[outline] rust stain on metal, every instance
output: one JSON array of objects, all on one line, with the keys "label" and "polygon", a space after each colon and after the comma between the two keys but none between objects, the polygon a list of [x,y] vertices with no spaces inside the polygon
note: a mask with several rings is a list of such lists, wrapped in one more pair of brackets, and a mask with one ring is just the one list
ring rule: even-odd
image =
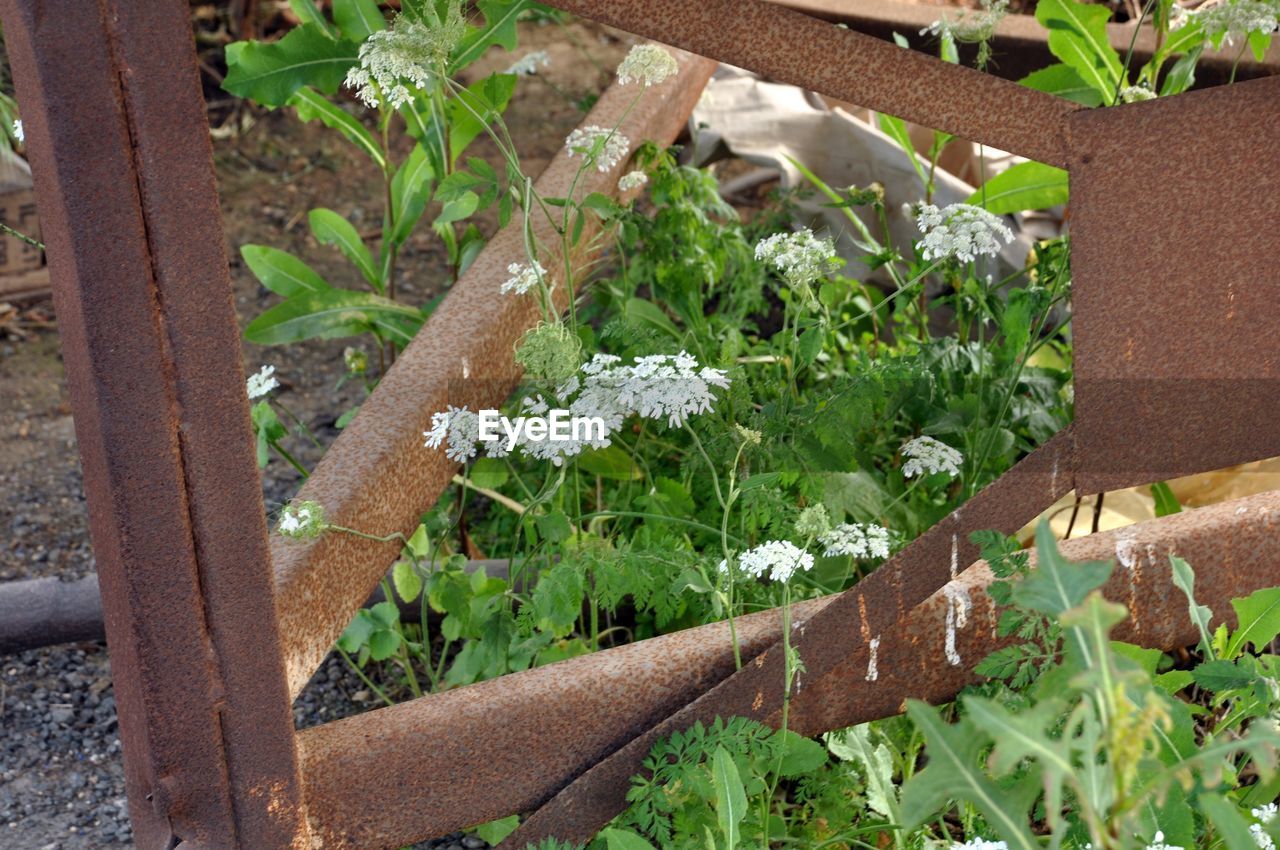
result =
[{"label": "rust stain on metal", "polygon": [[[303,827],[288,698],[270,601],[271,577],[236,324],[213,177],[212,159],[186,4],[175,0],[138,5],[95,0],[51,0],[0,5],[18,96],[22,101],[81,456],[113,669],[135,839],[141,848],[171,848],[178,840],[202,847],[287,847]],[[279,788],[275,810],[256,804],[249,790],[267,782]]]},{"label": "rust stain on metal", "polygon": [[1111,109],[1081,111],[1070,117],[1072,217],[1073,327],[1077,438],[1080,451],[1079,481],[1083,494],[1121,488],[1280,455],[1280,309],[1280,265],[1274,261],[1280,230],[1280,76]]},{"label": "rust stain on metal", "polygon": [[558,8],[826,95],[902,118],[1053,165],[1066,165],[1067,149],[1063,126],[1066,115],[1081,108],[1075,103],[967,68],[947,63],[762,0],[555,0]]},{"label": "rust stain on metal", "polygon": [[[453,288],[312,474],[297,497],[319,501],[335,522],[381,534],[412,531],[422,511],[435,502],[458,468],[443,453],[423,448],[422,432],[429,430],[431,414],[448,406],[497,407],[508,397],[521,375],[511,356],[519,336],[541,318],[534,300],[501,295],[499,288],[509,263],[526,261],[523,237],[517,226],[502,230]],[[276,575],[276,608],[281,627],[291,695],[296,696],[399,551],[399,544],[379,544],[349,535],[327,535],[306,545],[276,537],[271,548]],[[585,122],[612,127],[638,97],[619,130],[634,141],[670,142],[682,128],[715,65],[707,60],[681,53],[679,75],[663,86],[645,90],[615,86],[606,92]],[[580,162],[561,151],[538,180],[537,189],[545,198],[566,196]],[[545,248],[541,261],[548,270],[562,269],[557,240],[544,216],[533,217],[534,235]],[[628,164],[621,163],[606,175],[592,169],[579,182],[579,192],[617,194],[616,181]],[[591,242],[589,230],[580,244]]]}]

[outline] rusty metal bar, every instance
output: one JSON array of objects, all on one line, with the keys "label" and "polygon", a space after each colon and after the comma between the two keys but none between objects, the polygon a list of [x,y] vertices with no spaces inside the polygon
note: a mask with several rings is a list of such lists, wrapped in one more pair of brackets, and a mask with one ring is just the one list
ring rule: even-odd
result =
[{"label": "rusty metal bar", "polygon": [[142,850],[290,846],[303,830],[289,704],[271,604],[271,576],[230,285],[187,5],[179,0],[143,4],[106,0],[5,0],[0,11],[28,139],[83,467],[94,549],[100,573],[135,840]]},{"label": "rusty metal bar", "polygon": [[1066,116],[1080,108],[1078,104],[967,68],[947,63],[762,0],[556,0],[551,4],[579,15],[814,91],[1050,164],[1065,166],[1068,151],[1064,124]]},{"label": "rusty metal bar", "polygon": [[[500,294],[508,263],[525,261],[526,253],[519,226],[501,230],[462,277],[333,446],[298,495],[321,503],[335,522],[380,534],[413,531],[421,512],[439,497],[458,467],[440,452],[423,449],[421,434],[430,427],[430,416],[447,406],[496,407],[506,400],[521,375],[511,355],[518,337],[541,318],[534,300]],[[276,609],[282,630],[290,693],[296,696],[400,549],[397,544],[379,544],[351,536],[332,534],[305,545],[276,538],[271,549],[276,572]],[[620,131],[637,143],[647,138],[667,145],[682,128],[715,64],[681,53],[679,75],[661,86],[646,90],[616,86],[607,91],[584,123],[611,127],[625,114]],[[561,152],[538,179],[537,189],[543,197],[565,197],[580,162]],[[556,279],[563,265],[549,221],[537,214],[533,221],[536,238],[550,250],[540,261]],[[578,192],[615,194],[618,175],[626,167],[623,163],[606,175],[592,169],[579,181]],[[581,244],[590,243],[590,227]]]},{"label": "rusty metal bar", "polygon": [[[803,673],[791,710],[792,728],[806,736],[896,714],[907,697],[945,703],[974,678],[971,667],[1003,643],[994,633],[998,615],[984,589],[992,576],[984,563],[977,562],[876,635],[876,662],[871,666],[871,636],[847,621],[842,632],[816,625],[839,615],[839,597],[798,623],[794,634],[807,668],[816,652],[840,656],[837,664],[824,673]],[[1071,560],[1120,560],[1104,594],[1131,607],[1131,617],[1117,629],[1116,638],[1169,649],[1193,643],[1198,635],[1181,592],[1173,587],[1166,554],[1173,552],[1189,560],[1198,571],[1197,600],[1230,621],[1230,600],[1262,587],[1280,584],[1280,492],[1273,491],[1062,543],[1062,552]],[[633,756],[645,757],[656,736],[646,735],[585,774],[513,833],[503,847],[520,848],[549,834],[570,842],[588,839],[625,806],[627,779],[640,769]],[[752,676],[757,685],[754,701],[773,704],[764,712],[752,711],[750,704],[718,714],[751,716],[777,726],[783,670],[766,662],[779,654],[772,649],[756,656],[743,672],[772,667],[770,676]],[[953,666],[946,657],[947,610],[953,594],[968,601],[966,624],[954,631],[955,649],[962,663]],[[663,729],[682,728],[703,717],[682,712],[680,724],[664,724]]]},{"label": "rusty metal bar", "polygon": [[[962,9],[885,0],[770,0],[775,3],[827,21],[842,23],[857,31],[890,42],[896,34],[906,38],[913,49],[936,53],[936,38],[920,35],[920,30],[944,16],[956,17]],[[1032,15],[1010,14],[1001,21],[992,40],[993,54],[989,69],[993,75],[1015,80],[1058,61],[1047,47],[1047,31]],[[1197,66],[1197,86],[1220,85],[1228,82],[1234,70],[1236,79],[1241,80],[1280,73],[1280,43],[1271,47],[1263,63],[1247,61],[1236,63],[1237,51],[1229,48],[1205,51]],[[1148,61],[1155,51],[1155,32],[1148,26],[1137,28],[1131,23],[1108,23],[1107,30],[1110,44],[1123,58],[1133,45],[1133,66],[1137,67]],[[976,46],[957,45],[965,64],[971,64]]]}]

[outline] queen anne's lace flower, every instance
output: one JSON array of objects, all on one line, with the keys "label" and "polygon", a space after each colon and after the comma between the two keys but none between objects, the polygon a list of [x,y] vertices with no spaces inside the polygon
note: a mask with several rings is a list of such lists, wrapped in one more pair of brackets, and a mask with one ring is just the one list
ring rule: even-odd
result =
[{"label": "queen anne's lace flower", "polygon": [[677,73],[679,69],[676,60],[666,49],[654,44],[640,44],[633,47],[617,68],[617,79],[620,84],[625,85],[635,82],[641,82],[646,87],[660,84]]},{"label": "queen anne's lace flower", "polygon": [[1280,0],[1223,0],[1212,5],[1206,5],[1186,15],[1181,23],[1192,20],[1198,21],[1206,35],[1230,45],[1237,39],[1248,38],[1251,33],[1270,34],[1280,28]]},{"label": "queen anne's lace flower", "polygon": [[500,292],[509,293],[513,292],[520,295],[526,294],[530,289],[537,285],[539,281],[546,273],[542,266],[536,260],[532,264],[510,263],[507,270],[510,277],[501,285]]},{"label": "queen anne's lace flower", "polygon": [[1007,15],[1009,0],[983,0],[982,9],[964,12],[956,19],[942,18],[920,30],[920,35],[931,35],[938,37],[948,34],[957,42],[967,43],[984,42],[989,40],[994,36],[997,25]]},{"label": "queen anne's lace flower", "polygon": [[246,388],[247,394],[250,399],[258,398],[267,394],[278,387],[279,383],[274,376],[275,366],[264,365],[258,372],[248,378],[246,382]]},{"label": "queen anne's lace flower", "polygon": [[426,447],[435,449],[444,444],[446,456],[458,463],[463,463],[475,456],[479,439],[479,416],[466,407],[458,408],[450,405],[446,411],[434,413],[432,417],[432,428],[424,433]]},{"label": "queen anne's lace flower", "polygon": [[[814,565],[814,556],[787,541],[775,541],[764,543],[745,552],[737,558],[736,567],[743,572],[755,578],[761,578],[767,571],[771,580],[786,583],[798,570],[809,571]],[[727,561],[722,560],[719,565],[719,571],[726,574],[730,571]]]},{"label": "queen anne's lace flower", "polygon": [[537,50],[529,53],[511,65],[504,73],[520,76],[531,76],[538,73],[538,69],[548,67],[550,63],[549,54],[544,50]]},{"label": "queen anne's lace flower", "polygon": [[815,236],[808,228],[789,234],[775,234],[757,244],[755,254],[757,260],[771,265],[779,272],[790,286],[800,288],[814,283],[838,265],[832,240]]},{"label": "queen anne's lace flower", "polygon": [[305,539],[319,536],[328,526],[325,521],[323,507],[315,501],[303,501],[284,506],[277,525],[277,532],[283,536],[295,539]]},{"label": "queen anne's lace flower", "polygon": [[345,82],[368,107],[377,109],[384,100],[389,107],[395,109],[412,100],[414,88],[426,88],[434,75],[443,71],[452,52],[465,33],[466,22],[462,15],[459,3],[452,2],[438,24],[429,26],[401,16],[387,29],[370,34],[359,50],[360,65],[349,70]]},{"label": "queen anne's lace flower", "polygon": [[950,850],[1007,850],[1007,843],[1004,841],[989,841],[980,837],[978,837],[966,842],[953,842],[950,846]]},{"label": "queen anne's lace flower", "polygon": [[806,538],[811,537],[817,538],[827,533],[831,528],[829,516],[824,504],[819,503],[804,508],[798,516],[795,529],[797,536]]},{"label": "queen anne's lace flower", "polygon": [[619,190],[624,192],[639,188],[647,184],[649,177],[642,171],[637,170],[628,173],[621,178],[618,183]]},{"label": "queen anne's lace flower", "polygon": [[1156,99],[1157,95],[1150,89],[1144,86],[1130,86],[1123,88],[1120,92],[1120,98],[1123,103],[1132,103],[1146,101]]},{"label": "queen anne's lace flower", "polygon": [[835,527],[818,539],[825,548],[824,557],[887,558],[890,552],[890,538],[888,530],[881,526],[873,523],[864,525],[853,523],[844,523]]},{"label": "queen anne's lace flower", "polygon": [[944,472],[954,477],[960,475],[960,468],[963,462],[963,456],[961,452],[931,437],[921,436],[906,443],[901,449],[902,456],[908,459],[902,468],[903,475],[907,478]]},{"label": "queen anne's lace flower", "polygon": [[1275,850],[1275,842],[1265,828],[1272,823],[1276,817],[1278,808],[1276,803],[1269,803],[1263,806],[1251,809],[1250,814],[1259,822],[1249,825],[1250,833],[1260,850]]},{"label": "queen anne's lace flower", "polygon": [[599,172],[606,173],[610,171],[626,158],[630,150],[631,142],[627,137],[615,131],[595,125],[575,129],[566,140],[565,147],[570,156],[580,154],[594,162]]},{"label": "queen anne's lace flower", "polygon": [[970,262],[980,255],[995,256],[1001,249],[1001,239],[1007,244],[1013,241],[1013,234],[1000,218],[982,208],[967,204],[959,203],[940,208],[931,204],[923,204],[916,208],[917,224],[924,236],[920,243],[923,259],[928,260],[954,258],[964,262]]},{"label": "queen anne's lace flower", "polygon": [[634,366],[630,366],[618,389],[618,400],[620,404],[646,418],[665,419],[671,427],[683,426],[689,415],[710,411],[715,398],[712,387],[728,388],[729,381],[724,370],[699,366],[696,359],[685,351],[675,355],[655,355],[638,358]]}]

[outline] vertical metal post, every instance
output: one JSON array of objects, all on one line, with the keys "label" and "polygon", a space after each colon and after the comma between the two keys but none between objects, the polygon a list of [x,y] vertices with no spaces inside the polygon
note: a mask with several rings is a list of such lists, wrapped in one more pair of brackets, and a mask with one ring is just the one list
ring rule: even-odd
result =
[{"label": "vertical metal post", "polygon": [[0,9],[27,136],[45,236],[101,585],[136,842],[144,850],[239,848],[268,849],[301,846],[305,821],[299,796],[292,723],[274,614],[267,539],[211,158],[186,3],[180,0],[6,0]]}]

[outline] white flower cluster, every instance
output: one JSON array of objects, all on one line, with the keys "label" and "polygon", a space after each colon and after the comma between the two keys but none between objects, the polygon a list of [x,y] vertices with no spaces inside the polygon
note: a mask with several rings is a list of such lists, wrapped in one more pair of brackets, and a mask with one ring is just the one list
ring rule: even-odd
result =
[{"label": "white flower cluster", "polygon": [[537,50],[529,53],[511,65],[504,73],[520,76],[532,76],[537,74],[540,67],[545,68],[550,65],[550,57],[546,50]]},{"label": "white flower cluster", "polygon": [[646,173],[642,171],[636,170],[630,172],[622,177],[618,183],[618,189],[624,192],[639,188],[647,184],[649,179]]},{"label": "white flower cluster", "polygon": [[432,75],[441,72],[446,65],[452,51],[465,32],[465,22],[456,3],[451,5],[440,25],[428,26],[401,16],[387,29],[370,34],[359,50],[360,65],[348,71],[345,82],[369,108],[377,108],[385,101],[390,108],[396,109],[413,99],[413,88],[424,88],[429,85]]},{"label": "white flower cluster", "polygon": [[957,42],[970,43],[987,41],[993,37],[997,26],[1006,15],[1008,10],[1009,0],[983,0],[981,9],[962,13],[959,17],[953,20],[945,17],[920,30],[920,35],[932,35],[938,38],[948,34]]},{"label": "white flower cluster", "polygon": [[789,234],[775,234],[757,244],[755,254],[757,260],[772,265],[791,286],[800,288],[814,283],[838,265],[834,245],[830,239],[818,237],[808,228]]},{"label": "white flower cluster", "polygon": [[532,264],[511,263],[506,270],[511,277],[502,284],[500,291],[505,294],[514,292],[519,295],[525,294],[532,288],[536,286],[541,278],[546,274],[545,269],[535,260]]},{"label": "white flower cluster", "polygon": [[[742,572],[755,578],[759,578],[767,572],[771,580],[786,583],[798,570],[809,571],[814,567],[814,556],[787,541],[776,540],[767,542],[748,550],[738,557],[735,566]],[[727,561],[722,560],[719,565],[720,572],[727,575],[730,571]]]},{"label": "white flower cluster", "polygon": [[254,399],[266,395],[279,386],[279,382],[274,376],[275,366],[264,365],[258,372],[250,376],[246,382],[246,391],[249,398]]},{"label": "white flower cluster", "polygon": [[[611,445],[611,437],[631,414],[666,422],[673,427],[683,426],[690,415],[711,411],[715,399],[714,388],[727,388],[730,382],[724,370],[700,366],[693,356],[683,351],[676,355],[655,355],[638,358],[634,364],[625,366],[617,355],[598,353],[556,391],[571,417],[601,421],[604,427],[603,434],[590,429],[578,439],[529,439],[523,436],[515,444],[528,456],[558,465],[589,448],[604,448]],[[479,415],[469,409],[450,406],[447,411],[433,414],[431,430],[424,432],[426,448],[444,448],[449,459],[462,463],[476,455],[479,442]],[[522,405],[527,415],[543,416],[551,406],[540,396],[523,399]],[[485,441],[488,456],[503,457],[508,452],[506,440]]]},{"label": "white flower cluster", "polygon": [[1164,835],[1162,831],[1157,830],[1153,837],[1152,843],[1147,846],[1147,850],[1184,850],[1182,846],[1166,844]]},{"label": "white flower cluster", "polygon": [[1275,850],[1275,842],[1265,828],[1275,820],[1278,808],[1276,803],[1269,803],[1263,806],[1251,809],[1250,813],[1258,822],[1250,825],[1249,830],[1257,846],[1262,850]]},{"label": "white flower cluster", "polygon": [[304,539],[319,536],[327,527],[322,506],[315,501],[303,501],[285,506],[282,511],[277,526],[277,532],[283,536],[294,539]]},{"label": "white flower cluster", "polygon": [[626,136],[615,131],[595,125],[575,128],[564,144],[569,155],[582,154],[589,162],[593,160],[599,172],[606,173],[610,171],[626,158],[630,150],[631,142]]},{"label": "white flower cluster", "polygon": [[978,837],[966,842],[953,842],[950,846],[950,850],[1008,850],[1006,841],[989,841]]},{"label": "white flower cluster", "polygon": [[660,84],[679,72],[678,64],[672,55],[665,49],[655,44],[639,44],[632,47],[617,69],[617,79],[620,84],[627,85],[633,82],[640,82],[646,87]]},{"label": "white flower cluster", "polygon": [[1120,98],[1123,103],[1132,103],[1153,100],[1158,96],[1151,89],[1144,86],[1127,86],[1120,90]]},{"label": "white flower cluster", "polygon": [[819,538],[819,542],[826,547],[823,553],[825,557],[851,556],[855,558],[888,558],[890,551],[890,536],[887,529],[877,524],[869,523],[864,525],[855,523],[843,523],[835,527]]},{"label": "white flower cluster", "polygon": [[931,437],[922,436],[905,443],[900,451],[902,456],[908,459],[902,469],[904,477],[908,478],[944,472],[953,477],[958,476],[963,462],[963,453]]},{"label": "white flower cluster", "polygon": [[979,255],[994,256],[1001,250],[1001,239],[1006,244],[1014,241],[1012,232],[999,217],[979,207],[957,202],[941,209],[931,204],[923,204],[916,208],[917,225],[925,237],[921,240],[922,255],[925,260],[952,258],[969,263]]},{"label": "white flower cluster", "polygon": [[479,440],[479,416],[467,407],[458,408],[450,405],[446,411],[434,413],[432,417],[431,430],[424,432],[426,447],[435,449],[444,444],[446,456],[458,463],[463,463],[476,455],[477,444]]},{"label": "white flower cluster", "polygon": [[1199,22],[1204,32],[1211,37],[1220,38],[1228,45],[1232,45],[1236,39],[1248,38],[1251,33],[1270,34],[1280,28],[1280,0],[1222,0],[1212,5],[1207,5],[1187,14],[1181,23],[1193,20]]}]

